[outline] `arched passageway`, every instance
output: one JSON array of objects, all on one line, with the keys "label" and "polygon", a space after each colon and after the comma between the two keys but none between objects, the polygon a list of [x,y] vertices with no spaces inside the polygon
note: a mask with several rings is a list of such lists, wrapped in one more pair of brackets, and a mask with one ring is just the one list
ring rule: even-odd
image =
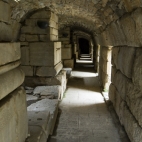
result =
[{"label": "arched passageway", "polygon": [[88,40],[83,38],[79,38],[79,44],[80,54],[89,54],[90,53],[90,49],[89,42]]},{"label": "arched passageway", "polygon": [[[119,121],[124,128],[131,142],[141,142],[142,138],[142,115],[141,111],[142,101],[142,83],[141,79],[142,43],[142,2],[139,0],[95,0],[91,1],[87,0],[76,0],[72,1],[68,0],[9,0],[0,0],[0,134],[1,142],[24,142],[28,137],[31,142],[42,141],[46,141],[50,134],[52,136],[58,112],[58,108],[59,102],[63,99],[60,107],[64,107],[64,101],[73,103],[74,99],[72,93],[67,94],[67,98],[63,98],[66,87],[67,81],[69,81],[68,85],[75,89],[79,93],[78,97],[84,96],[88,93],[90,96],[89,89],[95,91],[92,80],[96,79],[91,77],[80,76],[83,71],[77,68],[83,66],[84,70],[93,66],[96,69],[90,68],[98,73],[98,83],[106,101],[109,106],[113,107],[119,119]],[[75,64],[80,57],[80,51],[78,39],[83,38],[88,39],[90,48],[89,53],[89,57],[93,63],[89,64]],[[92,131],[93,137],[88,140],[93,141],[97,138],[95,128],[93,127],[96,122],[93,122],[95,118],[91,119],[87,117],[85,118],[85,114],[81,112],[81,119],[76,112],[75,116],[80,120],[78,126],[83,122],[82,118],[91,120],[88,124],[92,124]],[[91,115],[99,110],[101,113],[101,105],[96,105],[97,99],[91,96],[94,106],[87,102],[90,107],[83,107],[86,113],[91,108]],[[78,111],[82,110],[79,105],[80,101],[78,98],[75,108]],[[77,141],[83,141],[79,128],[77,128],[79,138]],[[103,141],[107,142],[113,137],[109,136]],[[91,99],[85,97],[84,102]],[[96,120],[102,124],[101,118]],[[79,87],[81,87],[85,90],[82,92]],[[69,106],[71,113],[73,108]],[[120,140],[126,142],[126,138]],[[73,121],[69,124],[77,123]],[[99,124],[99,129],[103,125]],[[108,113],[105,108],[105,113]],[[72,142],[72,139],[67,140]],[[109,130],[106,131],[108,135]],[[118,139],[112,141],[119,141]],[[72,131],[66,131],[71,133]],[[104,114],[102,117],[105,118]],[[88,50],[83,52],[88,52]],[[67,111],[63,108],[65,112]],[[97,134],[99,134],[98,129]]]}]

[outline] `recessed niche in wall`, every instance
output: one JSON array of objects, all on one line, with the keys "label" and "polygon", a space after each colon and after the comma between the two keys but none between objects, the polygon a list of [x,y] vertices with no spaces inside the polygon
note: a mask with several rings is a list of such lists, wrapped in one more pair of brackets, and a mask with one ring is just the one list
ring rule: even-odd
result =
[{"label": "recessed niche in wall", "polygon": [[46,29],[49,25],[49,23],[47,21],[39,20],[37,22],[38,27],[42,29]]}]

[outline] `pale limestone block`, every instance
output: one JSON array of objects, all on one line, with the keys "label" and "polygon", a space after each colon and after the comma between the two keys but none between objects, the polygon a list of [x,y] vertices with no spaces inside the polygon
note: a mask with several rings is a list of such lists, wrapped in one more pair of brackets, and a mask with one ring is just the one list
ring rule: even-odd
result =
[{"label": "pale limestone block", "polygon": [[14,90],[22,84],[24,80],[24,74],[22,70],[18,68],[17,68],[15,69],[14,69],[1,75],[0,76],[0,85],[1,83],[0,88],[0,100],[5,97]]},{"label": "pale limestone block", "polygon": [[72,49],[70,48],[61,48],[62,54],[62,59],[71,59],[72,57]]},{"label": "pale limestone block", "polygon": [[48,127],[48,123],[50,122],[50,113],[47,109],[47,111],[28,111],[28,116],[29,122],[28,122],[30,134],[30,136],[29,140],[32,142],[37,142],[42,139],[44,138],[44,141],[43,142],[47,140],[50,132],[49,130],[52,129]]},{"label": "pale limestone block", "polygon": [[50,121],[48,127],[52,129],[50,129],[50,134],[54,133],[53,132],[53,129],[55,125],[56,120],[58,112],[58,100],[56,99],[52,100],[48,99],[44,99],[42,100],[37,102],[31,105],[27,108],[29,112],[30,111],[49,111],[50,113]]},{"label": "pale limestone block", "polygon": [[0,52],[1,50],[0,55],[0,66],[6,64],[20,59],[21,57],[20,47],[20,43],[0,43]]},{"label": "pale limestone block", "polygon": [[33,76],[34,71],[32,66],[20,66],[21,70],[22,69],[25,74],[25,76]]},{"label": "pale limestone block", "polygon": [[9,23],[10,21],[11,12],[11,8],[10,5],[2,1],[0,1],[0,21]]},{"label": "pale limestone block", "polygon": [[66,68],[72,68],[73,70],[74,66],[74,59],[70,59],[68,60],[64,60],[63,62],[63,66]]},{"label": "pale limestone block", "polygon": [[1,116],[0,127],[1,127],[0,132],[1,142],[24,142],[28,135],[28,129],[27,112],[26,99],[26,95],[24,90],[23,88],[19,88],[10,94],[9,95],[6,99],[1,100],[0,111]]},{"label": "pale limestone block", "polygon": [[61,43],[59,42],[32,42],[34,43],[30,43],[30,64],[36,66],[51,66],[51,67],[59,63],[60,61],[61,63]]},{"label": "pale limestone block", "polygon": [[2,22],[0,22],[0,30],[1,36],[0,37],[0,41],[12,41],[13,39],[13,33],[11,25],[8,25]]},{"label": "pale limestone block", "polygon": [[118,61],[117,64],[118,62],[117,66],[120,71],[129,78],[132,78],[133,64],[134,64],[135,54],[136,48],[134,47],[120,47],[120,48],[117,61]]},{"label": "pale limestone block", "polygon": [[39,41],[38,35],[27,35],[25,36],[26,40],[27,41],[29,42],[34,41]]},{"label": "pale limestone block", "polygon": [[63,67],[62,63],[61,62],[56,65],[57,66],[51,67],[45,67],[47,66],[41,67],[37,67],[36,70],[36,75],[38,76],[42,76],[40,77],[45,76],[45,77],[48,76],[56,76],[60,71]]},{"label": "pale limestone block", "polygon": [[29,65],[30,63],[30,57],[29,46],[22,46],[21,49],[21,64],[24,65]]},{"label": "pale limestone block", "polygon": [[21,63],[20,61],[17,61],[10,63],[3,66],[0,66],[0,75],[9,71],[13,69],[18,67]]}]

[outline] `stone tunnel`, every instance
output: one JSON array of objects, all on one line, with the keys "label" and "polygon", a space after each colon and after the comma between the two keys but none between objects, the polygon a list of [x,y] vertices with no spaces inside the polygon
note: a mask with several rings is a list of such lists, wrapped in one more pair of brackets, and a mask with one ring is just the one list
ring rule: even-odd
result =
[{"label": "stone tunnel", "polygon": [[[142,0],[39,0],[0,0],[0,142],[94,142],[142,142],[142,72]],[[85,106],[85,102],[90,100],[91,104],[86,110]],[[81,76],[81,72],[89,76],[90,81],[85,77]],[[92,71],[90,75],[95,74],[91,77],[84,70],[89,72],[91,66]],[[75,100],[77,91],[78,92],[79,103]],[[73,106],[76,102],[76,107],[72,107],[70,112],[71,102]],[[96,103],[99,95],[100,103]],[[77,128],[72,125],[77,122]],[[78,72],[78,68],[85,69]],[[89,95],[89,88],[91,92],[88,100]],[[118,125],[113,125],[116,121]],[[62,128],[57,127],[62,124]],[[74,90],[71,91],[71,85]],[[88,82],[89,86],[85,86]],[[68,119],[67,123],[64,119]],[[106,121],[107,125],[103,125]]]}]

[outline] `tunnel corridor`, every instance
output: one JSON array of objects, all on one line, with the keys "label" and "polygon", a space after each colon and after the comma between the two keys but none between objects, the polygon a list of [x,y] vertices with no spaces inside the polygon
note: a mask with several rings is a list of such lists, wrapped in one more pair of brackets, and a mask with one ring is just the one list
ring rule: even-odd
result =
[{"label": "tunnel corridor", "polygon": [[142,0],[46,0],[0,0],[0,142],[48,142],[81,142],[142,142],[142,47]]}]

